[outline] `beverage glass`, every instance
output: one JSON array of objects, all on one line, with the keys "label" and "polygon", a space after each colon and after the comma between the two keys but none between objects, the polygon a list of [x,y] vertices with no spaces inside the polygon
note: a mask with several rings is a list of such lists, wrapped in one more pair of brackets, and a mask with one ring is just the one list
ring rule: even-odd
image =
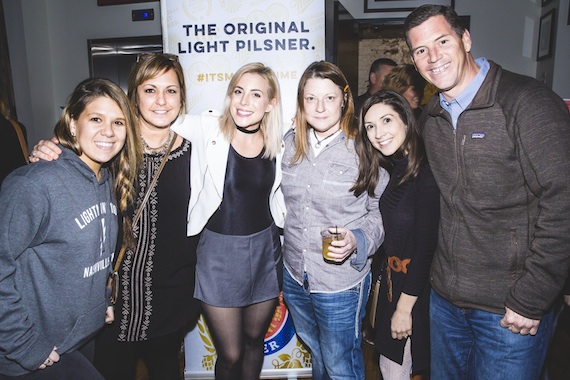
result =
[{"label": "beverage glass", "polygon": [[327,226],[321,230],[322,244],[322,254],[325,261],[330,262],[334,262],[329,255],[329,247],[333,241],[339,241],[345,239],[345,232],[338,231],[338,226]]}]

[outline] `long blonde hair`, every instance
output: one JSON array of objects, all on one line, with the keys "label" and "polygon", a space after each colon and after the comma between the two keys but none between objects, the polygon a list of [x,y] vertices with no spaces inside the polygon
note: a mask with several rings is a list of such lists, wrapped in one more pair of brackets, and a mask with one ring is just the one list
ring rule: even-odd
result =
[{"label": "long blonde hair", "polygon": [[354,109],[353,96],[347,81],[341,70],[335,65],[326,61],[316,61],[309,65],[302,75],[298,85],[297,98],[297,105],[295,117],[295,153],[292,162],[297,162],[307,157],[310,149],[308,138],[308,131],[310,127],[305,117],[304,100],[304,92],[307,81],[312,78],[329,79],[340,88],[344,96],[340,124],[340,130],[349,138],[354,138],[357,132],[356,121],[354,115]]},{"label": "long blonde hair", "polygon": [[247,64],[241,67],[232,77],[228,85],[224,102],[224,110],[220,119],[220,130],[228,141],[232,139],[236,130],[235,123],[231,115],[229,106],[233,90],[244,74],[257,74],[266,80],[269,86],[268,96],[270,100],[275,100],[275,104],[272,110],[266,113],[260,123],[260,130],[264,138],[265,151],[263,157],[266,158],[274,158],[281,150],[283,134],[283,124],[281,98],[279,82],[275,73],[271,68],[261,63],[257,62]]}]

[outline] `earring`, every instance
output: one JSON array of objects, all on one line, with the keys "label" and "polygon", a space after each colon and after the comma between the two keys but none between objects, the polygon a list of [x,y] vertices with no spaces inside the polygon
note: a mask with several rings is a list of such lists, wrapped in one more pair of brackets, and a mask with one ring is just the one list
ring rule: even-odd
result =
[{"label": "earring", "polygon": [[74,137],[76,136],[75,132],[71,132],[71,136]]}]

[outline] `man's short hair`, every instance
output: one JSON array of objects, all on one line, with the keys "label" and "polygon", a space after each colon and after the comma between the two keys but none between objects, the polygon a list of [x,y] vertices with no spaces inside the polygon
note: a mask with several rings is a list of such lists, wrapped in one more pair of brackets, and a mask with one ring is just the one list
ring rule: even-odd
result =
[{"label": "man's short hair", "polygon": [[377,59],[371,64],[369,73],[377,73],[384,66],[390,66],[394,67],[397,66],[397,63],[391,59],[387,58],[381,58]]},{"label": "man's short hair", "polygon": [[461,20],[453,8],[447,6],[427,4],[420,6],[410,13],[406,18],[404,22],[405,34],[406,43],[410,49],[412,48],[409,39],[409,30],[420,25],[432,17],[440,15],[443,16],[455,33],[456,33],[461,39],[466,28]]}]

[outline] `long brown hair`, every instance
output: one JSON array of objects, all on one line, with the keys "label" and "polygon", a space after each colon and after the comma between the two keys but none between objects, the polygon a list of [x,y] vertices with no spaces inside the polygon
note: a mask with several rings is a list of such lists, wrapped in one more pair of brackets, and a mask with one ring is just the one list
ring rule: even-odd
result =
[{"label": "long brown hair", "polygon": [[403,176],[398,183],[398,186],[417,176],[423,163],[426,159],[425,149],[418,124],[408,101],[400,94],[391,90],[382,90],[372,96],[364,102],[359,120],[358,134],[355,139],[355,147],[359,160],[359,175],[352,189],[357,197],[365,191],[372,196],[379,179],[379,171],[381,167],[392,173],[393,166],[388,159],[372,146],[367,134],[364,118],[369,109],[376,104],[383,104],[392,108],[407,127],[406,136],[402,145],[394,154],[395,157],[402,157],[406,155],[408,159],[408,164]]},{"label": "long brown hair", "polygon": [[[127,131],[125,143],[119,154],[103,166],[109,167],[114,177],[114,189],[117,199],[118,207],[122,215],[128,215],[128,207],[134,203],[136,177],[138,172],[138,168],[142,160],[142,149],[138,133],[138,128],[131,104],[127,96],[121,88],[110,80],[97,78],[91,78],[83,81],[77,85],[70,97],[60,119],[54,129],[54,133],[61,145],[71,150],[79,156],[83,153],[76,138],[71,135],[70,125],[72,119],[76,122],[89,103],[100,97],[107,97],[115,101],[124,115]],[[123,230],[125,231],[124,236],[128,239],[132,236],[130,218],[124,218]]]},{"label": "long brown hair", "polygon": [[298,87],[297,96],[297,106],[295,118],[295,154],[291,162],[297,162],[308,156],[309,151],[308,132],[310,127],[307,122],[305,115],[304,102],[304,92],[307,81],[312,78],[326,79],[330,80],[341,89],[344,97],[340,122],[340,130],[349,138],[354,138],[357,131],[355,124],[353,96],[347,80],[341,70],[335,65],[329,62],[323,61],[316,61],[309,65],[301,76]]}]

